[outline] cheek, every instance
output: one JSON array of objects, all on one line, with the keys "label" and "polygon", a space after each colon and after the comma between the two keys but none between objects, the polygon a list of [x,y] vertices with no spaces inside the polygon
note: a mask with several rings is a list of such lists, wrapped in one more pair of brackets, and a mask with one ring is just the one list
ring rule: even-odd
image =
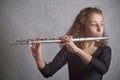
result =
[{"label": "cheek", "polygon": [[97,29],[95,28],[91,28],[90,31],[91,33],[95,34],[97,31]]},{"label": "cheek", "polygon": [[87,35],[91,36],[95,36],[96,32],[96,29],[94,28],[90,28],[86,29],[86,31]]},{"label": "cheek", "polygon": [[89,29],[89,34],[90,32],[91,36],[95,36],[93,37],[97,36],[101,36],[101,33],[103,32],[99,32],[98,33],[97,28],[93,28]]},{"label": "cheek", "polygon": [[103,34],[103,28],[99,29],[101,30],[96,30],[96,35],[98,36],[102,36]]},{"label": "cheek", "polygon": [[103,28],[102,27],[99,31],[98,28],[94,27],[88,27],[86,30],[86,35],[89,36],[95,36],[93,37],[98,36],[102,36],[103,32]]}]

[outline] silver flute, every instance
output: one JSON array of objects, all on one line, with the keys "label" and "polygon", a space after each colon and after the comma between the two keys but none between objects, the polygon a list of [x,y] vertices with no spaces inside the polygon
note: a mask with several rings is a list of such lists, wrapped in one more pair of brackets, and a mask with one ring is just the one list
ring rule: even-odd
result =
[{"label": "silver flute", "polygon": [[[64,42],[57,38],[43,38],[38,40],[32,39],[28,39],[20,40],[10,41],[8,42],[12,45],[25,45],[29,44],[42,43],[60,43]],[[110,38],[108,37],[89,37],[85,38],[73,38],[72,40],[73,42],[82,41],[96,41],[103,40],[107,40]]]}]

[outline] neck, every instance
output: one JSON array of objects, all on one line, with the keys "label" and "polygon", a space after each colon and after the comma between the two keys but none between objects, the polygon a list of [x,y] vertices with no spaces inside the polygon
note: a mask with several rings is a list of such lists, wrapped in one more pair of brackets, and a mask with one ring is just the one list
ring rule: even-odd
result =
[{"label": "neck", "polygon": [[95,41],[88,41],[84,42],[84,48],[93,47],[95,47]]}]

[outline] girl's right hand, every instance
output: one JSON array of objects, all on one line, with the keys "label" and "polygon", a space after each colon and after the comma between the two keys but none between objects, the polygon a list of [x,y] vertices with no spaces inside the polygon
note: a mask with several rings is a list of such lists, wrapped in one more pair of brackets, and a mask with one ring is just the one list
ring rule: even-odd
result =
[{"label": "girl's right hand", "polygon": [[[41,43],[34,43],[36,44],[31,44],[31,50],[32,54],[35,59],[39,59],[41,57],[42,47]],[[35,40],[40,40],[40,37],[36,37],[32,38]]]}]

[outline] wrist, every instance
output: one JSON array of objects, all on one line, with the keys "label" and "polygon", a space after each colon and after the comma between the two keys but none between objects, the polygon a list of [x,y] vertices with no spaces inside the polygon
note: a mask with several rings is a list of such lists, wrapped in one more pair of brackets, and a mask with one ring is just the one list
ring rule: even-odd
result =
[{"label": "wrist", "polygon": [[80,52],[80,48],[77,47],[75,51],[76,54],[79,54]]},{"label": "wrist", "polygon": [[45,66],[45,61],[44,61],[42,56],[38,57],[35,58],[37,59],[35,59],[38,67],[39,69],[43,69]]},{"label": "wrist", "polygon": [[42,59],[42,57],[40,56],[36,56],[35,59],[37,61],[41,61]]}]

